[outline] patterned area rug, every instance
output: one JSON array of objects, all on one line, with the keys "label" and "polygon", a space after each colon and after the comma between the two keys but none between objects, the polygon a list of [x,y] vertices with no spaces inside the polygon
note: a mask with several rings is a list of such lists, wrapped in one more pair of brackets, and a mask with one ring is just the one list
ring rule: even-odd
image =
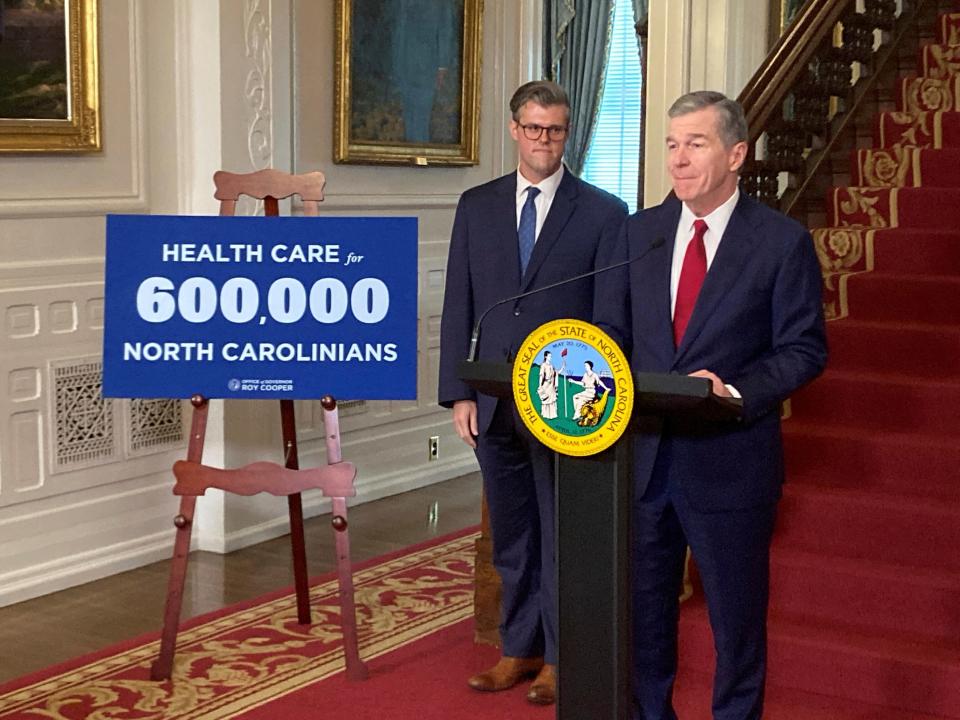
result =
[{"label": "patterned area rug", "polygon": [[[331,574],[311,584],[312,626],[300,626],[296,620],[295,596],[289,590],[192,620],[181,629],[172,682],[150,682],[148,670],[159,649],[157,633],[0,686],[0,720],[48,718],[55,720],[132,720],[170,718],[215,720],[245,713],[338,673],[343,669],[336,579]],[[474,543],[478,533],[473,529],[376,560],[355,571],[361,657],[367,662],[472,616]]]}]

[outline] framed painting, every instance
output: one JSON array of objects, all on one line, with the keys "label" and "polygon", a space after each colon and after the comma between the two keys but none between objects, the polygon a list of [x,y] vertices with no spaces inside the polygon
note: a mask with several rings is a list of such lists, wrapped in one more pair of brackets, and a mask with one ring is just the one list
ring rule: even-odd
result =
[{"label": "framed painting", "polygon": [[796,18],[806,0],[770,0],[770,6],[768,36],[768,45],[772,48],[786,31]]},{"label": "framed painting", "polygon": [[417,165],[469,165],[478,163],[478,144],[482,0],[336,0],[334,160],[338,163]]},{"label": "framed painting", "polygon": [[0,0],[0,152],[94,152],[101,150],[97,33],[99,0]]}]

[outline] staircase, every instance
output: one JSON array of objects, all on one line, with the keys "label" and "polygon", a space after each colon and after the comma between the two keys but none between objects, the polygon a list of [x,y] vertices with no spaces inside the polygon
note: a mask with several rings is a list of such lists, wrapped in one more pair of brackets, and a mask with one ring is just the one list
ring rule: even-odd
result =
[{"label": "staircase", "polygon": [[[921,48],[916,75],[898,80],[896,111],[878,113],[872,145],[852,151],[849,186],[832,188],[825,202],[828,226],[812,231],[825,272],[831,358],[825,375],[793,397],[784,427],[788,474],[772,554],[772,589],[769,629],[770,665],[766,720],[929,720],[960,717],[960,12],[939,16],[935,42]],[[685,603],[681,619],[681,668],[675,703],[682,719],[709,718],[713,644],[702,596]]]}]

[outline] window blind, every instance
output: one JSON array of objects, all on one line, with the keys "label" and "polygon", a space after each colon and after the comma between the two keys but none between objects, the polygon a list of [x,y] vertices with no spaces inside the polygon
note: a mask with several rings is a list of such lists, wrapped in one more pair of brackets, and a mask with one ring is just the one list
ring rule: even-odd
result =
[{"label": "window blind", "polygon": [[637,40],[633,23],[632,3],[627,0],[616,0],[610,47],[600,108],[582,175],[583,179],[620,197],[627,203],[631,212],[636,211],[639,164],[641,105],[641,74]]}]

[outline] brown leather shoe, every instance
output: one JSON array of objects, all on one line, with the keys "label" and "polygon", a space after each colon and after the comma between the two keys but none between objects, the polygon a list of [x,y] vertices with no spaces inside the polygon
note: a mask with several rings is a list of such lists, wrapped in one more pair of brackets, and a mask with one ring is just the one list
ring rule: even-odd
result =
[{"label": "brown leather shoe", "polygon": [[468,679],[468,684],[474,689],[479,691],[490,692],[506,690],[512,687],[522,680],[536,676],[543,666],[543,657],[531,658],[520,658],[503,656],[495,666]]},{"label": "brown leather shoe", "polygon": [[527,700],[531,703],[539,705],[549,705],[554,703],[556,699],[556,666],[552,664],[545,664],[538,674],[526,696]]}]

